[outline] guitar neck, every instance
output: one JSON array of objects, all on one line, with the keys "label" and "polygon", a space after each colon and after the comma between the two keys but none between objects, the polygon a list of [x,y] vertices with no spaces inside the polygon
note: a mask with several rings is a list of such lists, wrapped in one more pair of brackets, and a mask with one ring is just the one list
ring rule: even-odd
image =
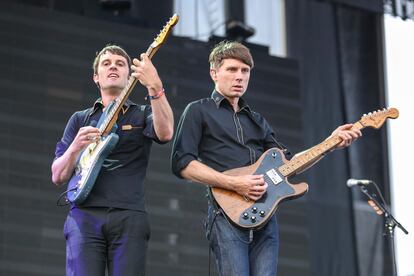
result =
[{"label": "guitar neck", "polygon": [[[285,163],[285,164],[279,167],[279,171],[286,177],[292,176],[305,169],[311,166],[313,162],[314,162],[320,158],[326,153],[330,151],[334,148],[341,143],[342,139],[337,135],[328,138],[319,144],[311,148],[302,154]],[[353,124],[353,129],[363,129],[365,126],[359,121]]]},{"label": "guitar neck", "polygon": [[[115,99],[115,104],[114,106],[108,114],[107,117],[103,123],[100,128],[100,131],[104,136],[109,134],[116,122],[120,111],[122,107],[128,98],[132,91],[138,81],[135,77],[131,76],[130,75],[127,85],[122,91],[119,96]],[[146,53],[150,59],[151,58],[152,58],[158,48],[157,47],[153,47],[152,43],[147,50]]]}]

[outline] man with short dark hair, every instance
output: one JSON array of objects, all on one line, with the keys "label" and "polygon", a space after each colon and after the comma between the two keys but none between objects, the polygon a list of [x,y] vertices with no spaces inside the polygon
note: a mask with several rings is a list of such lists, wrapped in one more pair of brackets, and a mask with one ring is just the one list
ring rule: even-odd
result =
[{"label": "man with short dark hair", "polygon": [[[210,187],[216,187],[232,191],[250,200],[257,201],[266,193],[267,185],[262,175],[229,175],[221,172],[228,170],[254,164],[266,150],[276,147],[281,148],[281,144],[276,141],[274,131],[265,119],[258,113],[253,111],[243,98],[249,83],[250,73],[254,65],[252,57],[248,48],[237,42],[223,41],[215,46],[209,56],[210,68],[210,75],[215,84],[215,88],[210,98],[206,98],[190,103],[186,108],[180,120],[173,146],[172,157],[172,172],[179,177],[204,184]],[[275,276],[277,272],[278,253],[279,241],[276,216],[272,216],[264,227],[257,230],[241,229],[230,223],[210,194],[208,214],[206,221],[206,234],[216,258],[219,274],[223,276]],[[347,124],[337,128],[333,133],[339,135],[343,140],[337,147],[347,146],[361,135],[361,131],[352,129],[352,124]]]},{"label": "man with short dark hair", "polygon": [[145,208],[144,181],[152,142],[163,143],[168,142],[173,137],[173,114],[164,92],[163,86],[156,69],[146,54],[142,54],[140,60],[134,59],[131,67],[131,59],[124,49],[116,45],[107,45],[97,55],[93,64],[93,79],[100,91],[101,97],[88,109],[74,113],[67,124],[62,139],[57,143],[55,157],[52,166],[52,180],[57,186],[65,183],[71,178],[80,155],[84,149],[102,137],[102,133],[96,126],[104,111],[113,101],[118,100],[121,93],[127,86],[131,73],[141,84],[147,88],[150,105],[138,105],[127,99],[121,108],[116,122],[119,141],[104,162],[91,191],[85,201],[79,204],[72,203],[64,228],[66,243],[67,265],[66,274],[73,276],[104,276],[106,268],[109,275],[129,276],[145,275],[145,261],[147,245],[151,233]]}]

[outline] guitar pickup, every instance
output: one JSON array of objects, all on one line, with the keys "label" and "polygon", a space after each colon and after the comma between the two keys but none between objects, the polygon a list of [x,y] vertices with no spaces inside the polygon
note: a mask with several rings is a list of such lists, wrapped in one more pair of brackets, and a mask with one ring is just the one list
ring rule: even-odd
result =
[{"label": "guitar pickup", "polygon": [[129,130],[131,130],[135,128],[142,128],[142,126],[133,126],[129,124],[127,125],[122,125],[121,129],[124,131]]}]

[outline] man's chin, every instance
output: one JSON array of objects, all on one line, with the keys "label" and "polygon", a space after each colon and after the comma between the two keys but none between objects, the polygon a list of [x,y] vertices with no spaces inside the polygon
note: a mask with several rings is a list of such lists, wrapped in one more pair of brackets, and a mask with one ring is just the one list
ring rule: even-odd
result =
[{"label": "man's chin", "polygon": [[123,89],[124,88],[119,86],[113,85],[115,86],[108,86],[102,89],[104,92],[110,95],[116,95],[120,94]]},{"label": "man's chin", "polygon": [[239,97],[243,96],[244,92],[245,91],[234,91],[231,93],[235,96],[233,97]]}]

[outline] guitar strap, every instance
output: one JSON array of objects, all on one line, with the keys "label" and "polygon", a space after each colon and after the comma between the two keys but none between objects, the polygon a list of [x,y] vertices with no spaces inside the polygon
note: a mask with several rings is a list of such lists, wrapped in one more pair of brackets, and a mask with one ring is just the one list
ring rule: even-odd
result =
[{"label": "guitar strap", "polygon": [[[280,142],[274,137],[272,137],[274,142],[280,150],[282,150],[286,158],[289,160],[291,159],[292,155],[291,153],[284,144]],[[251,113],[247,112],[248,116],[256,123],[256,125],[260,126],[257,116],[259,114],[253,111]],[[267,150],[266,148],[265,150]]]}]

